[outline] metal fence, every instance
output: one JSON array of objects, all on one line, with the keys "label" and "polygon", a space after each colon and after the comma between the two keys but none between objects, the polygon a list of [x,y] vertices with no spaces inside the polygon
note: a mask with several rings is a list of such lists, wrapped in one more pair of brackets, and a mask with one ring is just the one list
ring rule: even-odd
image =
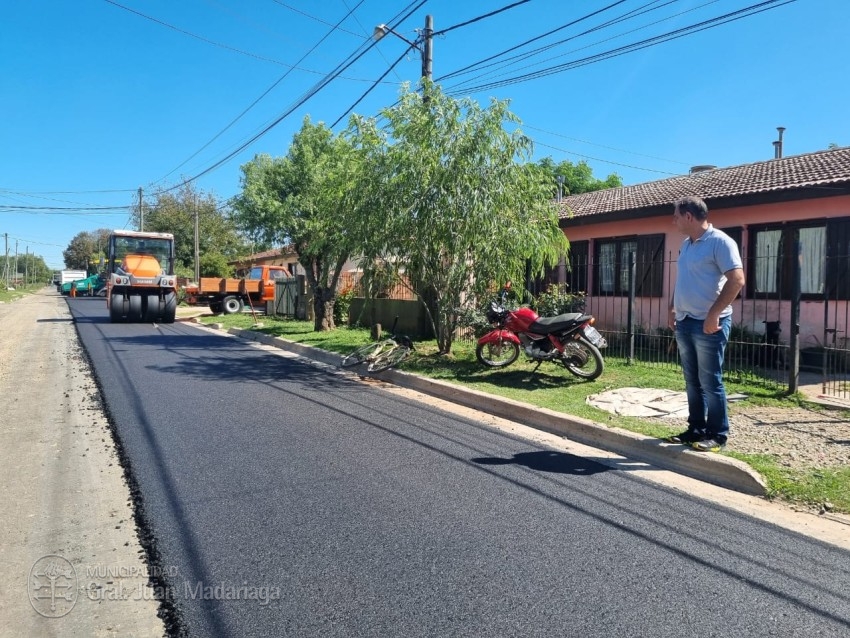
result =
[{"label": "metal fence", "polygon": [[[850,400],[850,284],[850,257],[825,255],[822,270],[808,268],[804,278],[802,266],[804,257],[798,246],[797,259],[785,259],[784,263],[769,255],[756,259],[743,259],[748,281],[743,293],[733,302],[733,326],[726,352],[725,373],[727,380],[739,380],[780,390],[798,391],[801,371],[818,376],[824,395]],[[586,290],[585,311],[596,317],[596,326],[609,342],[606,357],[641,365],[679,367],[675,336],[668,324],[668,310],[674,283],[676,259],[671,253],[665,259],[640,262],[632,252],[614,271],[618,286],[599,284],[600,268],[590,256],[571,266],[570,274],[581,273],[585,281],[567,280],[567,289]]]}]

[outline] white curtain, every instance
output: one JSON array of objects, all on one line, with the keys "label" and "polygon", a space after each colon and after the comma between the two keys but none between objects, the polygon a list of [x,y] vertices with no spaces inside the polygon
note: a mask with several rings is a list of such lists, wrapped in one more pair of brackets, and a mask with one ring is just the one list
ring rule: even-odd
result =
[{"label": "white curtain", "polygon": [[759,231],[756,236],[756,279],[755,286],[756,292],[765,293],[777,293],[778,275],[779,247],[782,234],[782,230]]},{"label": "white curtain", "polygon": [[614,288],[616,261],[616,243],[606,243],[600,245],[599,274],[600,280],[599,285],[601,293],[614,293]]},{"label": "white curtain", "polygon": [[801,293],[822,294],[824,289],[825,265],[826,227],[816,227],[814,228],[800,228],[799,235],[802,255],[801,276]]},{"label": "white curtain", "polygon": [[626,241],[621,244],[620,277],[620,290],[623,294],[629,291],[629,270],[631,262],[631,253],[637,251],[637,241]]}]

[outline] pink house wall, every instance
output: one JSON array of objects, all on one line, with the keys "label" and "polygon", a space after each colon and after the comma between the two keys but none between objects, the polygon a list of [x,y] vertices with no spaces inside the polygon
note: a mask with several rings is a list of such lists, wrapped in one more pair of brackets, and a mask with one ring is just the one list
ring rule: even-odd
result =
[{"label": "pink house wall", "polygon": [[[662,298],[637,298],[635,313],[637,325],[658,326],[666,309],[676,275],[675,262],[684,237],[672,225],[672,205],[668,216],[598,223],[567,227],[564,232],[570,241],[590,240],[589,254],[594,255],[593,240],[656,234],[665,234],[665,262],[672,262],[664,273]],[[750,226],[779,222],[824,219],[850,216],[850,196],[831,197],[713,210],[709,210],[709,221],[717,228],[741,227],[743,231],[742,242],[743,252],[742,256],[746,261]],[[790,302],[779,300],[752,300],[747,298],[745,289],[743,297],[734,302],[734,322],[756,332],[763,332],[762,321],[783,319],[781,339],[787,344],[791,331],[785,318],[790,317]],[[605,330],[622,330],[628,297],[593,298],[593,270],[588,273],[587,309],[596,315],[599,326]],[[802,301],[800,313],[800,348],[819,346],[824,340],[824,305],[822,301]],[[830,305],[830,316],[847,317],[850,310],[844,301]],[[838,325],[839,347],[846,347],[842,339],[850,339],[847,326]]]}]

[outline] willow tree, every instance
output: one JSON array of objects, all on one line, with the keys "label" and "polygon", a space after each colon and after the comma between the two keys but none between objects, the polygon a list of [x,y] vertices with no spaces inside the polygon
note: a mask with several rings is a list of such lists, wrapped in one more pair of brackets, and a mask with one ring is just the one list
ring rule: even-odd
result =
[{"label": "willow tree", "polygon": [[357,158],[350,143],[342,136],[336,136],[324,124],[313,125],[307,117],[301,128],[295,135],[286,156],[277,158],[261,154],[243,166],[242,193],[233,201],[237,220],[242,229],[261,241],[279,245],[290,245],[297,253],[313,296],[315,331],[334,329],[333,313],[339,276],[353,249],[352,234],[347,230],[353,210],[356,189],[352,187],[358,167]]},{"label": "willow tree", "polygon": [[455,100],[443,94],[438,87],[424,80],[421,95],[405,87],[397,105],[382,112],[382,123],[354,117],[351,132],[354,140],[362,140],[374,186],[371,195],[379,201],[368,208],[382,212],[371,224],[368,262],[403,271],[403,279],[426,304],[440,351],[449,354],[462,307],[483,294],[495,283],[523,280],[529,266],[532,274],[542,273],[546,265],[554,265],[569,245],[558,225],[557,211],[551,196],[551,179],[531,161],[532,141],[520,131],[518,118],[508,110],[508,102],[494,100],[485,108],[472,99]]}]

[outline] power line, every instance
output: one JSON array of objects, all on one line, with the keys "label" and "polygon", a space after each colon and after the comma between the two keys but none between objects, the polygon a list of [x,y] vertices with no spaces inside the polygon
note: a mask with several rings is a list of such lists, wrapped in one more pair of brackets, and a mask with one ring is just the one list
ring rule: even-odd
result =
[{"label": "power line", "polygon": [[458,70],[440,77],[436,81],[446,80],[461,74],[477,67],[489,61],[502,56],[508,53],[574,25],[577,24],[627,1],[628,0],[619,0],[603,8],[574,20],[542,34],[489,57]]},{"label": "power line", "polygon": [[[562,72],[636,51],[712,28],[791,3],[797,0],[768,0],[758,4],[660,35],[594,55],[529,73],[464,89],[463,93],[474,93],[519,83]],[[456,87],[454,93],[460,92]]]},{"label": "power line", "polygon": [[656,173],[673,176],[679,174],[671,172],[653,169],[612,161],[577,153],[541,142],[532,140],[535,145],[546,147],[564,153],[585,159],[623,167],[638,170]]},{"label": "power line", "polygon": [[531,0],[521,0],[512,4],[466,21],[435,32],[433,36],[443,35],[451,31],[480,21],[529,2]]},{"label": "power line", "polygon": [[126,205],[118,206],[79,207],[63,207],[41,206],[15,205],[6,205],[0,204],[0,209],[10,210],[8,209],[22,210],[57,211],[100,211],[122,209],[130,207]]},{"label": "power line", "polygon": [[[208,147],[217,139],[228,130],[264,98],[285,79],[297,67],[293,66],[268,88],[235,118],[198,150],[180,164],[167,173],[168,174],[148,185],[150,186],[165,179],[190,161]],[[296,63],[296,66],[303,61],[325,41],[335,31],[337,26],[347,19],[355,10],[361,6],[364,0],[360,0],[356,6],[348,11],[345,16],[314,44]]]},{"label": "power line", "polygon": [[130,8],[119,3],[114,0],[103,0],[106,2],[155,23],[206,43],[238,54],[256,59],[261,61],[268,62],[294,70],[298,70],[316,75],[323,75],[322,71],[318,71],[288,64],[281,61],[238,49],[229,45],[214,41],[207,38],[175,26],[163,21]]},{"label": "power line", "polygon": [[363,36],[355,32],[339,27],[340,22],[334,25],[308,13],[284,3],[279,0],[272,0],[277,4],[293,12],[297,13],[322,24],[332,27],[332,30],[336,30],[362,38]]},{"label": "power line", "polygon": [[625,153],[641,157],[688,166],[692,165],[691,163],[683,162],[635,152],[628,150],[596,143],[572,137],[551,131],[532,126],[523,122],[523,128],[538,131],[546,134],[581,143],[599,147],[609,150]]},{"label": "power line", "polygon": [[[175,190],[202,177],[223,165],[274,128],[294,111],[305,103],[335,79],[340,77],[341,73],[351,66],[366,54],[377,42],[371,41],[362,51],[353,53],[335,69],[329,73],[309,90],[287,110],[258,133],[229,153],[223,158],[194,176],[162,192]],[[401,22],[427,2],[427,0],[421,0],[411,9],[398,21]],[[415,3],[411,2],[409,7]]]}]

